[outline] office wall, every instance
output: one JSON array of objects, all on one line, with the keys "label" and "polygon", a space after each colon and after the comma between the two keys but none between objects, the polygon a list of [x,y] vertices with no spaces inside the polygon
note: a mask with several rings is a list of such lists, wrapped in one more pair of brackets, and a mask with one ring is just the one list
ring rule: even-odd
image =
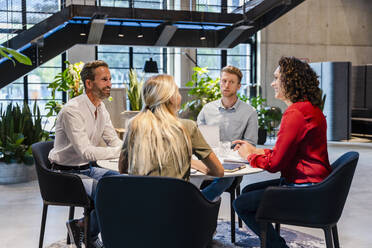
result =
[{"label": "office wall", "polygon": [[267,98],[270,105],[278,106],[285,110],[285,105],[275,99],[270,84],[273,78],[273,72],[277,66],[277,62],[281,56],[294,56],[302,58],[307,58],[310,62],[333,61],[350,61],[354,65],[372,64],[372,2],[368,0],[307,0],[261,31],[259,35],[259,70],[258,74],[259,78],[258,83],[261,83],[263,96]]}]

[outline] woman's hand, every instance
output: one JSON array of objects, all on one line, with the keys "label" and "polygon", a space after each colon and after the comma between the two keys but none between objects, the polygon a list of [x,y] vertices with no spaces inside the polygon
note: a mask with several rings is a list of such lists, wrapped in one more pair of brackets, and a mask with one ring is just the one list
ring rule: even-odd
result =
[{"label": "woman's hand", "polygon": [[244,159],[247,159],[248,156],[252,154],[265,154],[263,149],[261,149],[257,148],[246,141],[242,140],[235,140],[237,141],[233,141],[232,144],[236,144],[234,148],[234,150],[238,150],[239,155]]}]

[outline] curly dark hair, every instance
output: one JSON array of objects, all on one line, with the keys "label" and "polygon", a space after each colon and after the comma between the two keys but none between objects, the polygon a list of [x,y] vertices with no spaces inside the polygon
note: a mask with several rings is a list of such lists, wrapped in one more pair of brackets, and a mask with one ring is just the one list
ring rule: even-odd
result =
[{"label": "curly dark hair", "polygon": [[303,101],[310,101],[312,105],[316,106],[320,108],[322,103],[322,92],[319,85],[318,77],[309,64],[298,59],[294,57],[282,57],[279,61],[280,81],[282,82],[285,93],[285,97],[289,99],[293,103]]}]

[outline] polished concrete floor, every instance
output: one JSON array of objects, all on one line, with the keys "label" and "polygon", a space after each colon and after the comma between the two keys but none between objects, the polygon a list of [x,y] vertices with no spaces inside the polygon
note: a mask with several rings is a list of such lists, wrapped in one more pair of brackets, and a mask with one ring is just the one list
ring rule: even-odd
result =
[{"label": "polished concrete floor", "polygon": [[[360,158],[349,195],[341,218],[338,225],[341,247],[348,248],[367,248],[372,247],[372,206],[372,144],[346,143],[329,143],[329,154],[331,162],[338,158],[344,152],[353,150],[360,152]],[[37,181],[13,185],[0,185],[0,248],[13,248],[38,247],[38,242],[42,208],[42,204]],[[46,245],[65,238],[66,232],[65,224],[68,214],[68,208],[63,207],[51,206],[49,210],[47,221],[44,243]],[[278,174],[270,174],[265,172],[244,177],[243,186],[249,183],[268,179],[278,177]],[[229,219],[230,214],[229,203],[229,195],[224,193],[219,217],[225,219]],[[316,229],[302,228],[291,226],[287,227],[298,230],[323,238],[323,231]],[[80,210],[76,212],[76,216],[82,215]]]}]

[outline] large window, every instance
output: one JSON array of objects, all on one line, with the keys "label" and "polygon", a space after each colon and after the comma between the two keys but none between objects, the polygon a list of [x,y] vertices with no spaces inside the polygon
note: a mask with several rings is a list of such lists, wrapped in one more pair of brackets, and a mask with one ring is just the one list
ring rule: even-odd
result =
[{"label": "large window", "polygon": [[113,87],[118,88],[122,88],[125,80],[126,82],[126,77],[130,67],[130,48],[126,46],[106,46],[100,45],[97,49],[97,58],[104,61],[109,65],[112,78]]},{"label": "large window", "polygon": [[[247,86],[254,84],[253,83],[252,74],[254,71],[255,66],[252,62],[255,55],[255,50],[251,48],[255,46],[252,41],[250,44],[241,44],[231,49],[224,50],[210,49],[197,49],[197,62],[199,67],[207,67],[210,72],[209,75],[213,78],[219,77],[221,68],[227,65],[232,65],[239,68],[243,72],[242,85],[240,93],[245,94]],[[223,12],[232,12],[244,4],[244,0],[219,0],[215,1],[209,0],[198,0],[196,6],[198,11]]]},{"label": "large window", "polygon": [[130,7],[131,5],[135,8],[139,8],[158,9],[162,9],[164,4],[166,3],[166,0],[165,1],[159,0],[100,0],[101,6],[124,7]]},{"label": "large window", "polygon": [[[55,75],[61,72],[62,63],[61,56],[58,56],[53,59],[27,74],[27,75],[16,80],[7,86],[0,89],[0,105],[4,108],[11,103],[23,106],[24,100],[28,101],[29,105],[33,106],[36,100],[39,108],[42,114],[46,115],[45,106],[46,102],[51,98],[51,92],[47,87],[53,80]],[[47,18],[60,9],[59,4],[60,0],[4,0],[0,2],[0,43],[4,43],[19,33],[23,30],[27,29]],[[50,130],[54,123],[54,118],[48,120],[44,118],[45,130]],[[60,93],[55,97],[62,102],[62,97]]]},{"label": "large window", "polygon": [[139,47],[117,46],[102,46],[98,46],[97,53],[97,58],[104,61],[108,63],[112,77],[112,81],[113,87],[120,88],[124,87],[124,83],[128,83],[128,74],[130,67],[136,70],[140,78],[146,79],[153,74],[143,72],[145,62],[151,58],[157,62],[159,73],[166,73],[164,66],[166,57],[166,53],[163,48],[153,47]]},{"label": "large window", "polygon": [[249,44],[241,44],[229,50],[227,50],[227,65],[232,65],[237,67],[242,71],[243,75],[242,81],[242,85],[248,85],[252,82],[250,82],[251,78],[250,76],[251,72],[251,49],[251,45]]},{"label": "large window", "polygon": [[199,67],[207,67],[210,72],[209,75],[213,78],[220,77],[220,72],[221,68],[227,65],[232,65],[239,68],[243,72],[242,85],[240,92],[245,95],[247,86],[251,84],[251,75],[252,71],[251,58],[251,44],[240,44],[234,48],[230,49],[225,52],[220,50],[212,49],[197,49],[197,62]]},{"label": "large window", "polygon": [[210,12],[221,12],[222,9],[224,13],[226,10],[228,13],[232,12],[244,4],[244,1],[248,2],[250,0],[197,0],[196,9],[197,11]]},{"label": "large window", "polygon": [[219,73],[221,68],[221,51],[222,50],[202,48],[204,49],[197,49],[197,62],[199,67],[207,67],[210,72],[209,74],[212,78],[216,78],[219,77]]}]

